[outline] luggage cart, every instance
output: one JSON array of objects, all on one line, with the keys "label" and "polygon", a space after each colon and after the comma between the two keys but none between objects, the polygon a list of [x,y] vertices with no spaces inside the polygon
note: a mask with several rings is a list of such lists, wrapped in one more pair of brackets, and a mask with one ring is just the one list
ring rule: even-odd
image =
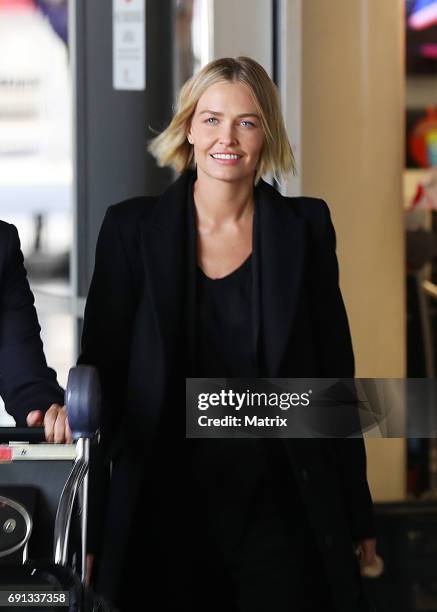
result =
[{"label": "luggage cart", "polygon": [[[73,610],[79,612],[95,610],[110,610],[109,606],[85,587],[88,495],[88,474],[91,441],[95,436],[99,424],[101,395],[97,371],[89,366],[79,366],[70,370],[65,397],[68,417],[74,444],[62,445],[40,443],[32,444],[22,438],[27,430],[18,430],[14,439],[0,446],[0,610],[9,610],[13,607],[29,610]],[[29,430],[33,439],[44,440],[44,431]]]}]

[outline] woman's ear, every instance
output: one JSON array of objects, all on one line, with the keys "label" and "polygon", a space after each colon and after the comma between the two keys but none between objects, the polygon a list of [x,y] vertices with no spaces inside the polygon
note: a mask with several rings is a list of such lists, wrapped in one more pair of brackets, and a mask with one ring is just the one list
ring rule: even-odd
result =
[{"label": "woman's ear", "polygon": [[194,141],[193,142],[192,131],[191,121],[188,127],[187,137],[188,143],[192,145]]}]

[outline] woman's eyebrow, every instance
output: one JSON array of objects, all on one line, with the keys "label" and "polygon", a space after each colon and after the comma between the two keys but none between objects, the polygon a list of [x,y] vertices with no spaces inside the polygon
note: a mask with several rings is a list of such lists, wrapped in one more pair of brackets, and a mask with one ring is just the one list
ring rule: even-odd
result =
[{"label": "woman's eyebrow", "polygon": [[[199,115],[206,114],[210,114],[218,116],[223,116],[223,113],[221,112],[205,109],[199,113]],[[254,117],[258,119],[260,119],[259,115],[255,113],[247,112],[249,113],[242,113],[237,115],[238,118],[245,117],[250,117],[248,116]]]}]

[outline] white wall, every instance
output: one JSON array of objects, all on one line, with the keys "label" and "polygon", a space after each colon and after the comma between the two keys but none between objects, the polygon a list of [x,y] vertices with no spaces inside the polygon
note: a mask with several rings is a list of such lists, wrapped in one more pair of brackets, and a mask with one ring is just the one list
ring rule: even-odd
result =
[{"label": "white wall", "polygon": [[259,62],[271,75],[272,67],[272,0],[213,0],[213,59],[221,57],[235,57],[241,55],[247,55]]}]

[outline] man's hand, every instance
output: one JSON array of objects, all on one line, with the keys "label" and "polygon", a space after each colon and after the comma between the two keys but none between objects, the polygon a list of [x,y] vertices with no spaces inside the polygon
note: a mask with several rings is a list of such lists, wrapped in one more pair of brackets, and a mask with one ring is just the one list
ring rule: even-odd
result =
[{"label": "man's hand", "polygon": [[65,406],[61,406],[58,404],[52,404],[45,414],[39,410],[31,411],[28,415],[26,420],[28,427],[44,427],[46,440],[47,442],[57,444],[64,443],[71,444],[73,441],[72,434],[69,425]]}]

